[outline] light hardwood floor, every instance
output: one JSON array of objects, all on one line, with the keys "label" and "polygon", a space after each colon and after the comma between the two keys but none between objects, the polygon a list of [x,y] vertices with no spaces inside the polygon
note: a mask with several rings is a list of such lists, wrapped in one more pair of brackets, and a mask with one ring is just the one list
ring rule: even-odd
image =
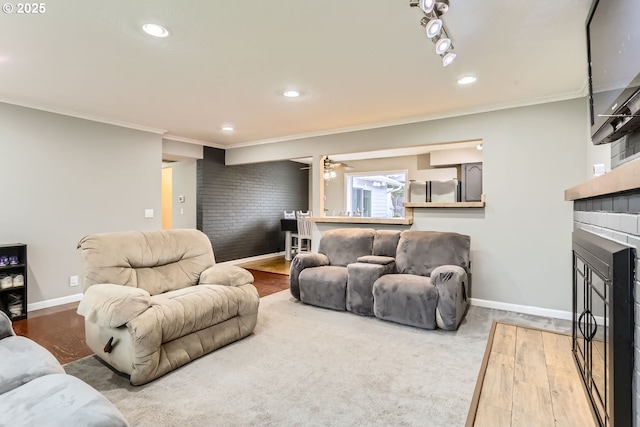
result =
[{"label": "light hardwood floor", "polygon": [[475,414],[474,427],[547,427],[596,427],[596,423],[571,353],[571,337],[567,335],[497,323]]}]

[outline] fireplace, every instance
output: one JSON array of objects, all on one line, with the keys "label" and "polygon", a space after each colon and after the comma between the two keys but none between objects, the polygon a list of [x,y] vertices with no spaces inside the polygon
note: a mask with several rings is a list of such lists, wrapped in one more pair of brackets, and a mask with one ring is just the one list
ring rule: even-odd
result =
[{"label": "fireplace", "polygon": [[573,354],[598,422],[603,427],[632,425],[632,384],[634,360],[634,273],[635,249],[577,228],[573,233]]}]

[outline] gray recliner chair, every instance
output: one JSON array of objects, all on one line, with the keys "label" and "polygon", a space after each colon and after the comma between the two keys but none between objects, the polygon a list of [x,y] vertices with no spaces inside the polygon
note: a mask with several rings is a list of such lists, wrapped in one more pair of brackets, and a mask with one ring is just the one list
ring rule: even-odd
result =
[{"label": "gray recliner chair", "polygon": [[360,229],[351,228],[330,230],[324,233],[319,243],[318,253],[299,253],[292,261],[290,273],[290,291],[293,296],[305,303],[331,309],[344,311],[347,307],[347,297],[348,265],[356,263],[359,257],[372,255],[375,230],[366,228]]},{"label": "gray recliner chair", "polygon": [[447,232],[415,231],[402,231],[398,244],[395,261],[397,273],[385,275],[376,280],[373,286],[374,314],[378,318],[412,326],[429,329],[439,328],[449,330],[456,330],[464,317],[469,304],[468,298],[470,275],[470,236]]}]

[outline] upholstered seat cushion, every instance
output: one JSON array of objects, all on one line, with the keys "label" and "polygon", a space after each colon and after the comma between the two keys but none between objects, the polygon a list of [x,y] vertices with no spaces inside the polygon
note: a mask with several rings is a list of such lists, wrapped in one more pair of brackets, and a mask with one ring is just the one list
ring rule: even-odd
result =
[{"label": "upholstered seat cushion", "polygon": [[0,395],[44,375],[59,374],[66,372],[52,354],[43,347],[33,341],[21,336],[9,336],[0,340]]},{"label": "upholstered seat cushion", "polygon": [[323,266],[303,269],[299,276],[300,300],[305,303],[322,307],[338,310],[346,310],[347,267],[341,266]]},{"label": "upholstered seat cushion", "polygon": [[373,310],[376,317],[398,323],[428,329],[436,329],[436,308],[438,300],[438,293],[430,278],[411,274],[388,274],[377,279],[373,286],[374,304]]},{"label": "upholstered seat cushion", "polygon": [[255,311],[254,286],[199,285],[163,293],[151,297],[151,307],[131,322],[133,327],[140,327],[140,323],[151,322],[162,332],[161,340],[157,345],[165,343],[222,322],[237,316],[241,313],[247,314]]},{"label": "upholstered seat cushion", "polygon": [[3,425],[6,420],[8,426],[68,427],[77,426],[108,427],[120,427],[128,426],[127,422],[114,405],[106,398],[90,386],[73,376],[57,373],[36,378],[22,386],[0,395],[0,412]]}]

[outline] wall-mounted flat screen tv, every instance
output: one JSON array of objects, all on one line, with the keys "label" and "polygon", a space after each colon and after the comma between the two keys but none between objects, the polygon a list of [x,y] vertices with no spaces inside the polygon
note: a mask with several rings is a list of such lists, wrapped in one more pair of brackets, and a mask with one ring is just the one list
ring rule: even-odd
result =
[{"label": "wall-mounted flat screen tv", "polygon": [[610,143],[626,135],[640,130],[640,0],[595,0],[587,20],[587,30],[591,117],[591,136],[594,144]]}]

